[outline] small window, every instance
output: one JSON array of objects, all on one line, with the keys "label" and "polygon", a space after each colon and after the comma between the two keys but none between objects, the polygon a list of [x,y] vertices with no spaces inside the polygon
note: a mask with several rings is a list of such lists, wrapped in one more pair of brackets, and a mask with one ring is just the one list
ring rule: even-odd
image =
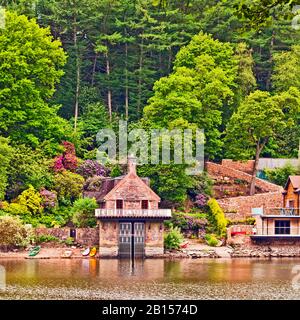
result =
[{"label": "small window", "polygon": [[290,234],[290,221],[288,220],[279,220],[275,221],[275,234]]},{"label": "small window", "polygon": [[148,209],[149,207],[149,201],[147,200],[142,200],[142,204],[140,205],[142,205],[142,209]]},{"label": "small window", "polygon": [[123,200],[119,199],[117,200],[116,201],[116,209],[123,209]]},{"label": "small window", "polygon": [[105,209],[106,203],[105,202],[101,202],[100,205],[100,209]]}]

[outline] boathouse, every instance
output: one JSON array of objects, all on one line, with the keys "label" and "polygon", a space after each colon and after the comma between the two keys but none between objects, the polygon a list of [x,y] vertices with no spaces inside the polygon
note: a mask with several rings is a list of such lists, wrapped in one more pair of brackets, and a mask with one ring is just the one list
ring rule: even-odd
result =
[{"label": "boathouse", "polygon": [[163,254],[164,250],[164,220],[171,218],[171,209],[159,209],[160,198],[150,187],[150,182],[148,178],[140,178],[136,172],[136,160],[132,157],[128,157],[128,173],[124,176],[113,178],[105,178],[102,183],[101,189],[97,192],[89,193],[88,196],[92,196],[96,198],[99,208],[95,210],[95,214],[98,220],[99,230],[99,249],[100,257],[138,257],[153,256]]}]

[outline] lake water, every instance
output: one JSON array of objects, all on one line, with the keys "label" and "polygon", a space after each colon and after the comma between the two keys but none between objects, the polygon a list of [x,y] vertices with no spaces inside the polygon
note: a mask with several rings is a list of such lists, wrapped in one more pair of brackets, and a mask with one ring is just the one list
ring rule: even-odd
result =
[{"label": "lake water", "polygon": [[141,261],[136,261],[133,269],[131,261],[123,260],[71,259],[43,260],[24,260],[0,259],[0,265],[6,269],[6,290],[0,289],[0,299],[300,299],[300,280],[297,281],[295,270],[300,274],[300,259],[275,259],[271,260],[241,259],[186,259],[173,261],[162,259],[152,259]]}]

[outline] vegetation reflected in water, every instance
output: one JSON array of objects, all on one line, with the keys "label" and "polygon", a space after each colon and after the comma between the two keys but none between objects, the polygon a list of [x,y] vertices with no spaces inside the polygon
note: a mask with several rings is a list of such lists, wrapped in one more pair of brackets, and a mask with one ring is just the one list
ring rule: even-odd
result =
[{"label": "vegetation reflected in water", "polygon": [[6,268],[7,276],[7,290],[0,293],[0,298],[5,299],[138,299],[233,299],[300,299],[300,290],[293,289],[292,284],[293,277],[292,268],[300,263],[300,259],[287,259],[265,260],[243,259],[230,260],[220,259],[212,260],[188,259],[171,261],[162,259],[144,260],[135,261],[134,266],[130,260],[113,260],[79,259],[61,260],[1,260],[0,264]]}]

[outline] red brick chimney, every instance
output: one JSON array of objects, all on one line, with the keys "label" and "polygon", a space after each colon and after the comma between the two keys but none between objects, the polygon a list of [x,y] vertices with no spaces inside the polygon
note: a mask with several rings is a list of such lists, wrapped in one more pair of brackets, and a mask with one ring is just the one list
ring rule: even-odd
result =
[{"label": "red brick chimney", "polygon": [[136,175],[136,162],[137,162],[135,157],[133,155],[129,155],[128,158],[128,174],[131,173],[135,175]]}]

